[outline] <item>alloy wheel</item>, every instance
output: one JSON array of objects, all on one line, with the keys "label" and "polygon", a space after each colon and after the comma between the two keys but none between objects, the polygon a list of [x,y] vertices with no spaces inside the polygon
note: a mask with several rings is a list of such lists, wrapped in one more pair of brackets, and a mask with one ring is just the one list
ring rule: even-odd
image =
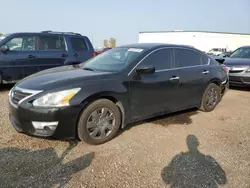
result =
[{"label": "alloy wheel", "polygon": [[114,113],[111,110],[107,108],[100,108],[95,110],[89,115],[86,126],[89,136],[94,139],[103,139],[107,137],[111,134],[115,127],[115,121],[116,121]]},{"label": "alloy wheel", "polygon": [[206,100],[207,98],[206,103],[206,104],[208,107],[208,108],[212,109],[211,108],[215,107],[218,101],[218,97],[217,92],[215,88],[211,88],[208,92],[207,95]]}]

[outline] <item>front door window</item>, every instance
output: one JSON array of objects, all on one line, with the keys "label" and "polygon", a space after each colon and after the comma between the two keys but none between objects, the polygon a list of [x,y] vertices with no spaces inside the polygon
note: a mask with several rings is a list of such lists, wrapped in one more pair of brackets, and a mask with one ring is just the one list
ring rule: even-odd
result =
[{"label": "front door window", "polygon": [[8,47],[10,51],[31,51],[35,50],[35,37],[33,36],[19,36],[21,37],[16,37],[7,42],[6,44]]}]

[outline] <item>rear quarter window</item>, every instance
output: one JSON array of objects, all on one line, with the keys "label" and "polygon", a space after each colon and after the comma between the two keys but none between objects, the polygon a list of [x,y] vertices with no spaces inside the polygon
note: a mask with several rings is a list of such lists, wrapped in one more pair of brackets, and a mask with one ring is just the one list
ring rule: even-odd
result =
[{"label": "rear quarter window", "polygon": [[200,54],[201,65],[207,65],[209,63],[210,59],[206,56],[202,54]]}]

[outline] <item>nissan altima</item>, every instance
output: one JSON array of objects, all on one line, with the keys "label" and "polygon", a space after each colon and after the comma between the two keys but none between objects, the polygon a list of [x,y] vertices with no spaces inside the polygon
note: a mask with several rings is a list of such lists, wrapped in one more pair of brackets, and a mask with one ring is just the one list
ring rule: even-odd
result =
[{"label": "nissan altima", "polygon": [[229,57],[230,58],[225,58],[224,64],[229,68],[229,81],[230,85],[235,86],[237,86],[250,87],[250,46],[242,46],[234,51]]},{"label": "nissan altima", "polygon": [[196,107],[203,111],[208,112],[212,111],[221,100],[228,86],[228,72],[226,67],[195,48],[187,46],[162,44],[146,44],[132,44],[111,49],[85,62],[78,65],[65,66],[46,70],[27,77],[16,84],[9,93],[9,108],[10,120],[13,126],[18,132],[41,137],[70,138],[76,138],[91,144],[102,144],[114,138],[120,129],[124,128],[128,124],[137,121],[173,112]]}]

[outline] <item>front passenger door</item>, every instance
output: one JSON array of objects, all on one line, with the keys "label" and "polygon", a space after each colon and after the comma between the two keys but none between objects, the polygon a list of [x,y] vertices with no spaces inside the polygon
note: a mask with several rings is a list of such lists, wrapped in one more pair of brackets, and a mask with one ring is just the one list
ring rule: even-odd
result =
[{"label": "front passenger door", "polygon": [[146,118],[154,115],[158,113],[170,111],[178,104],[179,81],[176,79],[171,79],[177,74],[176,70],[172,70],[174,58],[173,57],[173,50],[169,48],[164,49],[159,49],[152,53],[141,62],[135,70],[140,67],[155,66],[155,72],[151,74],[144,74],[142,73],[138,75],[135,71],[131,74],[130,97],[131,116],[134,120]]}]

